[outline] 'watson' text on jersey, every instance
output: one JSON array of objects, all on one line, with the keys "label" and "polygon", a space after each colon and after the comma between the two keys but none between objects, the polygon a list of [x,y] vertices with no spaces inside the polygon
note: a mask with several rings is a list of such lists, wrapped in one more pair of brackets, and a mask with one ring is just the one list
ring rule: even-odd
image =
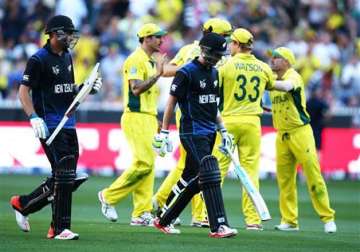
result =
[{"label": "'watson' text on jersey", "polygon": [[[65,112],[70,105],[76,93],[74,83],[74,76],[72,60],[70,53],[66,50],[61,56],[52,52],[49,41],[45,46],[37,51],[29,60],[26,67],[21,84],[30,87],[32,91],[32,98],[35,110],[38,115],[43,118],[46,123],[48,128],[55,128],[63,117]],[[71,115],[64,128],[75,128],[75,116]]]},{"label": "'watson' text on jersey", "polygon": [[216,131],[217,103],[217,99],[219,91],[218,86],[218,75],[217,70],[213,67],[209,68],[202,65],[196,58],[177,71],[176,75],[171,86],[170,94],[176,97],[181,111],[180,128],[180,135],[188,134],[201,135],[206,135],[214,133]]}]

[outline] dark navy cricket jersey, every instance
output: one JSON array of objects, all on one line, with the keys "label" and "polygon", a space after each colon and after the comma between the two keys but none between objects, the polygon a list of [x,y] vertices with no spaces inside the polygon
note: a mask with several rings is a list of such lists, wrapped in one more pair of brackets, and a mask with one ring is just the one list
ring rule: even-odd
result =
[{"label": "dark navy cricket jersey", "polygon": [[218,71],[213,67],[207,67],[203,65],[196,59],[195,59],[190,62],[178,70],[172,83],[171,87],[170,94],[176,97],[181,111],[180,128],[180,135],[190,134],[197,135],[208,135],[216,132],[216,120],[218,107],[217,106],[217,98],[219,93],[218,82]]},{"label": "dark navy cricket jersey", "polygon": [[[48,128],[55,128],[61,120],[76,94],[76,90],[74,82],[74,73],[72,59],[70,53],[66,51],[60,55],[53,53],[51,49],[49,40],[46,45],[31,56],[27,63],[21,84],[30,87],[32,91],[32,99],[35,111],[38,115],[44,119]],[[63,128],[75,128],[75,116],[71,115]]]}]

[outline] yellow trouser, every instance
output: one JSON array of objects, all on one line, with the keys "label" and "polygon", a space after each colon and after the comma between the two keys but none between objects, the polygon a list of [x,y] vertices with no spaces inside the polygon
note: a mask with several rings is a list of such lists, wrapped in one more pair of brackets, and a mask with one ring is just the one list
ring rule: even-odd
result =
[{"label": "yellow trouser", "polygon": [[301,164],[306,180],[308,189],[314,209],[318,214],[323,222],[326,222],[334,220],[335,211],[330,208],[329,198],[325,182],[321,174],[320,167],[318,160],[313,134],[310,125],[306,125],[289,131],[278,131],[276,141],[277,178],[280,195],[279,203],[281,216],[282,216],[281,223],[286,223],[298,226],[298,210],[297,199],[296,176],[296,168],[297,162]]},{"label": "yellow trouser", "polygon": [[152,209],[152,204],[151,199],[153,194],[154,178],[154,164],[156,155],[152,148],[152,144],[153,138],[157,131],[158,125],[156,116],[142,113],[127,112],[122,115],[121,122],[122,129],[131,149],[133,156],[132,165],[127,169],[107,188],[103,190],[103,194],[107,203],[113,205],[124,199],[131,191],[133,196],[133,203],[134,207],[132,217],[137,217],[141,215],[145,212],[150,212]]},{"label": "yellow trouser", "polygon": [[[181,177],[183,171],[185,167],[186,155],[186,151],[180,143],[180,156],[176,167],[173,169],[171,171],[165,179],[158,190],[154,196],[158,203],[161,208],[164,204],[165,205],[167,198],[171,191],[173,187],[178,181]],[[192,216],[195,220],[200,221],[204,220],[206,217],[206,208],[202,198],[201,197],[200,193],[193,196],[192,201]],[[176,117],[177,125],[180,119],[180,115],[179,110],[177,110]]]},{"label": "yellow trouser", "polygon": [[[228,132],[234,136],[234,143],[237,148],[240,163],[245,170],[256,187],[259,189],[259,168],[260,154],[261,132],[261,124],[259,116],[231,116],[223,117],[224,124]],[[246,224],[260,224],[261,221],[252,202],[244,188],[242,188],[242,208]],[[218,160],[222,178],[222,183],[227,174],[231,160],[230,158],[229,158],[219,151],[218,147],[221,142],[221,138],[220,134],[217,134],[213,154]]]}]

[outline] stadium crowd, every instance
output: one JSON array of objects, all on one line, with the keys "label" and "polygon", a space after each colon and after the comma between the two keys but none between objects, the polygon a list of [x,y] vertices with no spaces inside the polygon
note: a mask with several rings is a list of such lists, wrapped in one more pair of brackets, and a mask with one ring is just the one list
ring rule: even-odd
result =
[{"label": "stadium crowd", "polygon": [[[152,21],[169,31],[162,46],[162,50],[167,53],[169,58],[173,57],[180,47],[200,37],[201,25],[210,17],[219,17],[227,19],[235,27],[245,27],[255,35],[254,53],[258,58],[268,61],[267,51],[278,46],[287,46],[293,50],[297,59],[295,67],[301,74],[309,92],[320,89],[322,98],[336,111],[343,108],[354,110],[354,125],[360,124],[359,112],[360,104],[360,0],[213,0],[57,0],[0,0],[0,105],[8,101],[17,101],[17,89],[23,73],[26,61],[46,40],[44,25],[53,14],[64,14],[70,17],[81,32],[81,36],[74,53],[76,83],[82,83],[96,61],[100,61],[104,85],[102,92],[91,98],[121,108],[121,97],[122,83],[121,68],[126,57],[139,45],[136,32],[143,23]],[[168,81],[164,81],[163,96],[168,92],[167,85]],[[265,98],[265,104],[270,102]]]}]

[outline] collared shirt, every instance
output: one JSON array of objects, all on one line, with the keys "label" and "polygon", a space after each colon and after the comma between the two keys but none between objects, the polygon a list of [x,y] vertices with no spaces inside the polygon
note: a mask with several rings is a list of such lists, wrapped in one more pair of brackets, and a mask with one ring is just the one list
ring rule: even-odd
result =
[{"label": "collared shirt", "polygon": [[153,115],[157,115],[157,101],[159,94],[159,87],[155,84],[149,89],[138,96],[136,96],[132,93],[129,80],[139,80],[144,81],[148,79],[156,74],[156,65],[155,61],[150,58],[141,47],[139,47],[125,60],[123,68],[123,77],[124,81],[123,90],[124,99],[123,100],[124,104],[125,112],[138,112],[145,113]]},{"label": "collared shirt", "polygon": [[193,135],[208,135],[216,132],[217,102],[218,92],[218,75],[217,70],[213,67],[204,67],[196,58],[178,70],[171,86],[170,94],[176,97],[181,111],[180,128],[180,135],[192,134]]},{"label": "collared shirt", "polygon": [[310,119],[309,115],[306,109],[306,101],[303,81],[300,75],[292,68],[289,68],[285,73],[282,78],[282,80],[289,80],[294,86],[293,90],[287,92],[275,91],[271,91],[270,94],[272,105],[272,112],[273,124],[276,129],[281,130],[290,130],[301,126],[309,123]]},{"label": "collared shirt", "polygon": [[220,111],[223,116],[244,115],[259,115],[263,113],[263,110],[261,106],[261,100],[265,90],[270,90],[274,88],[274,80],[272,72],[269,66],[265,63],[257,59],[254,55],[250,54],[239,53],[228,59],[224,65],[218,68],[219,72],[220,88]]},{"label": "collared shirt", "polygon": [[[40,49],[28,60],[21,84],[30,87],[32,91],[32,100],[35,111],[39,116],[43,118],[48,128],[55,128],[59,123],[68,108],[72,102],[76,92],[74,81],[74,70],[71,56],[69,52],[65,51],[60,55],[52,52],[49,40],[44,47]],[[75,128],[75,116],[73,113],[64,126],[64,128]]]}]

